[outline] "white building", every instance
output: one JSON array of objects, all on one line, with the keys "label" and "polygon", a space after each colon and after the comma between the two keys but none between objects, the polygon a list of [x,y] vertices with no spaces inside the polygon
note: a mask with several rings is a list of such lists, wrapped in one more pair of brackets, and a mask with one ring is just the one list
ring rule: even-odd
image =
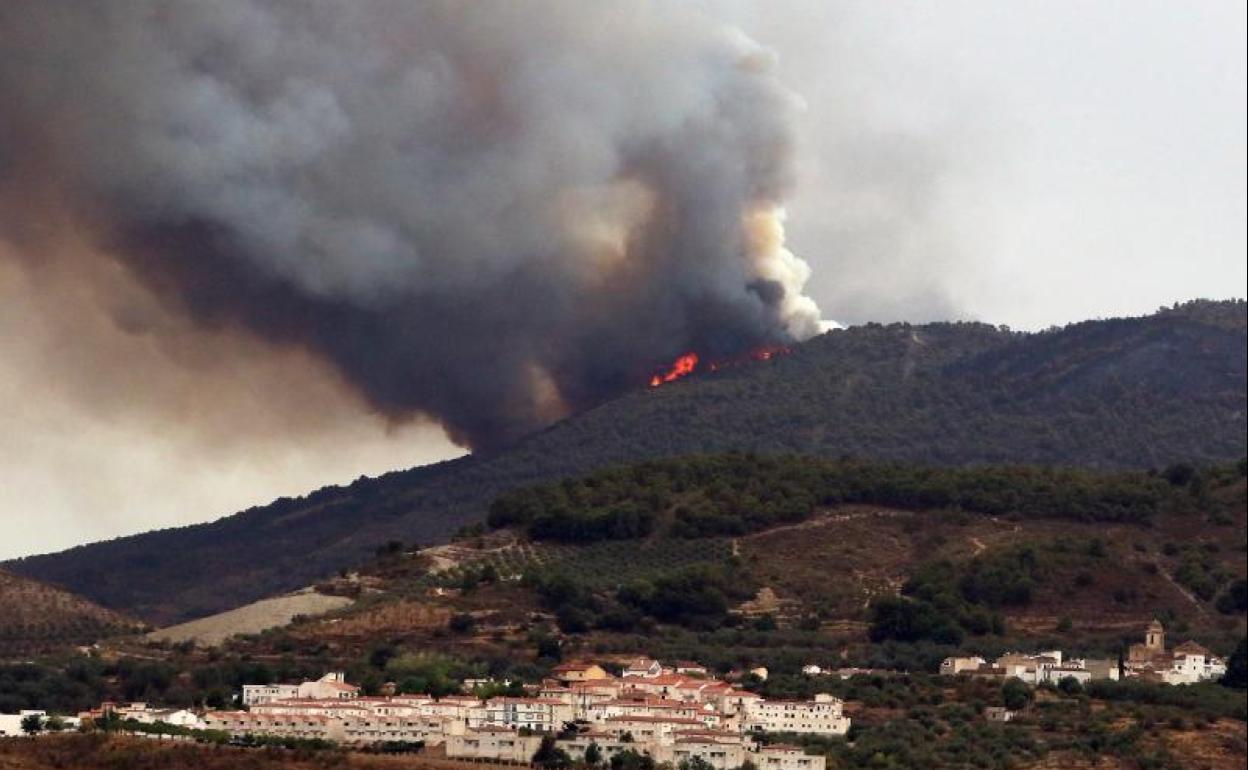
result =
[{"label": "white building", "polygon": [[224,731],[235,737],[250,735],[265,735],[305,739],[317,739],[337,742],[345,739],[344,720],[316,714],[282,714],[235,711],[231,712],[208,712],[203,719],[208,729]]},{"label": "white building", "polygon": [[[730,770],[741,767],[747,757],[747,742],[742,740],[741,735],[714,731],[691,731],[676,734],[670,750],[670,761],[677,766],[696,757],[708,763],[716,770]],[[655,758],[661,762],[665,759],[661,755]]]},{"label": "white building", "polygon": [[531,730],[539,732],[558,732],[564,724],[573,720],[573,707],[559,700],[551,698],[533,698],[495,697],[485,702],[485,724],[489,725]]},{"label": "white building", "polygon": [[299,685],[298,697],[302,698],[325,699],[350,699],[358,697],[360,688],[345,681],[345,675],[341,672],[330,672],[313,682],[304,682]]},{"label": "white building", "polygon": [[641,754],[649,753],[651,744],[639,744],[635,741],[623,739],[609,732],[600,730],[590,730],[577,734],[573,737],[557,741],[557,746],[569,754],[572,759],[578,761],[583,760],[586,753],[591,745],[597,746],[601,757],[608,762],[613,755],[629,751]]},{"label": "white building", "polygon": [[284,700],[298,697],[299,691],[299,684],[261,684],[257,685],[245,684],[242,688],[242,696],[241,700],[244,705],[249,707],[277,700]]},{"label": "white building", "polygon": [[818,693],[812,701],[781,701],[759,700],[747,706],[742,723],[742,730],[790,733],[803,733],[827,735],[844,735],[848,730],[851,721],[843,715],[843,701],[831,695]]},{"label": "white building", "polygon": [[316,681],[308,681],[298,684],[274,684],[244,685],[242,689],[242,704],[249,707],[278,700],[286,700],[295,698],[314,699],[348,699],[358,697],[359,690],[357,686],[346,683],[344,674],[340,672],[329,672]]},{"label": "white building", "polygon": [[21,722],[29,716],[38,716],[42,719],[46,720],[48,716],[46,712],[41,710],[22,710],[15,714],[0,714],[0,736],[6,737],[21,736],[26,734],[21,728]]},{"label": "white building", "polygon": [[449,736],[446,741],[446,754],[448,758],[457,759],[492,760],[528,764],[541,744],[541,735],[521,735],[517,732],[506,728],[494,727],[482,727],[475,729],[470,729],[459,735]]},{"label": "white building", "polygon": [[1171,684],[1189,684],[1201,681],[1221,678],[1226,672],[1225,662],[1197,643],[1188,640],[1173,649],[1171,668],[1163,673],[1164,680]]},{"label": "white building", "polygon": [[1193,641],[1184,642],[1168,652],[1165,647],[1165,629],[1159,621],[1153,620],[1146,630],[1144,643],[1130,646],[1125,666],[1127,676],[1171,684],[1189,684],[1219,678],[1226,673],[1225,661]]},{"label": "white building", "polygon": [[153,724],[160,723],[192,729],[203,729],[206,725],[198,715],[188,709],[156,709],[146,708],[142,711],[130,712],[118,712],[124,718],[132,719],[144,724]]},{"label": "white building", "polygon": [[758,747],[757,756],[752,758],[755,764],[762,770],[825,770],[827,760],[821,755],[808,755],[799,747],[781,744],[774,744]]},{"label": "white building", "polygon": [[943,660],[940,666],[939,673],[945,676],[954,676],[961,673],[975,671],[987,665],[986,661],[981,657],[976,656],[974,657],[948,657]]},{"label": "white building", "polygon": [[1016,678],[1033,685],[1049,681],[1048,669],[1062,667],[1062,651],[1047,651],[1037,654],[1007,653],[996,660],[995,666],[1005,678]]},{"label": "white building", "polygon": [[1049,667],[1043,670],[1041,681],[1056,685],[1067,679],[1073,679],[1082,686],[1093,679],[1093,673],[1080,665],[1069,664],[1061,666]]}]

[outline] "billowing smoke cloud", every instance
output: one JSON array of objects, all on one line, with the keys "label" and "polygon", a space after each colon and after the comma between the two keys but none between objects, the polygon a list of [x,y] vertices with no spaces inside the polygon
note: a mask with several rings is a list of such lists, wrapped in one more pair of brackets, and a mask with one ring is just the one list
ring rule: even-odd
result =
[{"label": "billowing smoke cloud", "polygon": [[10,0],[0,6],[0,191],[22,214],[0,220],[0,237],[35,242],[45,205],[64,210],[112,258],[167,305],[215,334],[236,332],[303,348],[333,365],[378,411],[391,416],[432,415],[459,441],[477,447],[494,446],[641,382],[677,355],[691,349],[711,358],[815,333],[818,310],[801,292],[809,270],[783,247],[782,203],[793,182],[790,126],[799,101],[775,79],[769,54],[740,34],[676,2],[594,3],[577,0],[514,3],[414,2],[61,2]]}]

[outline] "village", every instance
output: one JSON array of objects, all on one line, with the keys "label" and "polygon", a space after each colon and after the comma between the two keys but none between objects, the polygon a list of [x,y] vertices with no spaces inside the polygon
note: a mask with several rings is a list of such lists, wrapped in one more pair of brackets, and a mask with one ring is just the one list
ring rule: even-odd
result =
[{"label": "village", "polygon": [[699,759],[717,770],[740,767],[750,760],[757,766],[779,770],[822,770],[824,760],[790,745],[760,745],[751,737],[755,732],[845,735],[850,724],[838,699],[822,694],[809,701],[771,701],[709,676],[705,668],[691,663],[667,666],[645,657],[630,662],[617,677],[596,663],[580,662],[557,665],[549,679],[528,688],[530,696],[479,698],[471,693],[437,698],[420,695],[362,696],[336,672],[300,685],[245,685],[241,700],[247,711],[209,712],[203,716],[203,727],[239,736],[262,734],[328,740],[346,744],[417,743],[441,749],[448,758],[528,764],[546,740],[573,760],[602,759],[629,752],[679,766]]},{"label": "village", "polygon": [[1222,677],[1226,672],[1226,662],[1194,641],[1186,641],[1167,651],[1165,644],[1165,628],[1156,618],[1147,627],[1142,643],[1132,644],[1123,659],[1082,659],[1066,657],[1060,649],[1031,654],[1007,653],[990,663],[980,656],[948,657],[940,665],[940,673],[947,676],[964,675],[974,677],[1004,680],[1014,678],[1031,685],[1051,684],[1058,685],[1065,681],[1073,681],[1082,685],[1094,680],[1136,679],[1147,682],[1174,685],[1192,684]]},{"label": "village", "polygon": [[[825,757],[807,754],[800,746],[774,741],[802,736],[846,736],[851,725],[840,698],[820,693],[806,700],[772,700],[713,676],[707,668],[694,662],[663,663],[643,656],[610,666],[588,661],[560,663],[540,683],[523,685],[521,697],[488,694],[512,683],[481,679],[464,680],[462,693],[440,696],[399,693],[389,684],[378,695],[365,695],[340,672],[330,672],[311,682],[243,684],[236,710],[161,709],[144,703],[108,703],[71,717],[50,716],[38,710],[0,716],[0,736],[83,728],[107,723],[171,728],[186,735],[205,730],[239,743],[264,739],[325,743],[360,748],[383,746],[417,748],[449,759],[530,765],[541,750],[590,765],[633,756],[648,763],[727,770],[751,765],[766,770],[824,770]],[[1071,659],[1060,650],[1004,654],[991,663],[979,656],[950,656],[940,664],[939,675],[1020,681],[1030,686],[1082,686],[1093,680],[1135,679],[1174,686],[1219,678],[1226,670],[1225,662],[1190,640],[1167,650],[1164,627],[1155,619],[1121,659]],[[856,669],[826,671],[811,663],[802,670],[807,677],[869,673]],[[1016,715],[1005,708],[989,707],[983,717],[991,721],[1010,721]],[[768,673],[760,668],[749,673],[764,680]]]},{"label": "village", "polygon": [[217,731],[238,740],[261,736],[362,747],[384,744],[420,747],[451,759],[528,765],[544,745],[572,760],[595,763],[630,754],[654,763],[725,770],[750,765],[771,770],[824,770],[824,757],[808,755],[798,746],[754,740],[761,733],[844,736],[851,726],[840,699],[822,694],[805,701],[770,700],[713,677],[696,662],[666,666],[645,657],[629,662],[617,676],[593,662],[570,662],[555,667],[547,680],[526,687],[526,697],[479,697],[470,691],[493,682],[465,681],[465,694],[437,697],[415,694],[364,695],[339,672],[330,672],[315,681],[245,685],[240,693],[240,710],[196,713],[189,710],[153,708],[143,703],[103,703],[99,708],[63,719],[32,710],[7,717],[5,734],[14,735],[48,729],[69,729],[110,720],[137,725],[168,725],[189,730]]}]

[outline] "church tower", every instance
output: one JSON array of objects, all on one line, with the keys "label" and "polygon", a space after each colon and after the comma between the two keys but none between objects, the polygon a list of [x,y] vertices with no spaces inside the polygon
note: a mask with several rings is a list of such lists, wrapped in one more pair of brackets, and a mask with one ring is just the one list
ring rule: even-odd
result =
[{"label": "church tower", "polygon": [[1146,632],[1145,643],[1146,648],[1159,652],[1164,651],[1164,643],[1165,635],[1164,628],[1158,620],[1154,619],[1148,627]]}]

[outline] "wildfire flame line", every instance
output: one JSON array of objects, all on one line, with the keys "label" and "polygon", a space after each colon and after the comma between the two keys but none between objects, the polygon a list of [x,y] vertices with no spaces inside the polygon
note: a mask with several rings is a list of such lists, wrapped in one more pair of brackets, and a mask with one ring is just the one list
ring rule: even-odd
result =
[{"label": "wildfire flame line", "polygon": [[[700,358],[697,353],[692,351],[679,356],[665,372],[654,374],[649,383],[652,388],[666,384],[694,373],[699,368]],[[755,349],[738,357],[709,362],[707,366],[711,372],[753,361],[765,361],[791,352],[791,348],[783,345],[767,345]]]}]

